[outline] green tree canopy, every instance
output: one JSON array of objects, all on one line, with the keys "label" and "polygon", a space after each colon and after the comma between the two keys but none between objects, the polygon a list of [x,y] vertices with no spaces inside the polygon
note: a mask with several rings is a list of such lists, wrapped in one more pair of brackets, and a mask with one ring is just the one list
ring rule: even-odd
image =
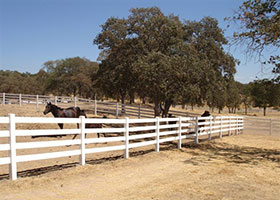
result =
[{"label": "green tree canopy", "polygon": [[93,78],[98,69],[98,64],[90,61],[88,59],[77,57],[73,57],[75,58],[70,58],[53,61],[49,61],[44,64],[44,70],[50,74],[46,82],[46,91],[52,94],[57,95],[72,95],[76,96],[77,95],[85,97],[94,97],[95,93],[92,87],[93,83],[92,76]]},{"label": "green tree canopy", "polygon": [[268,107],[275,106],[279,106],[280,104],[280,85],[278,84],[273,83],[273,81],[266,79],[262,79],[264,80],[260,80],[254,81],[254,82],[251,87],[251,94],[254,104],[256,107],[260,107],[264,109],[264,117],[266,114],[266,108]]},{"label": "green tree canopy", "polygon": [[[274,65],[273,73],[280,73],[280,58],[279,54],[280,40],[280,0],[245,0],[239,9],[231,19],[240,24],[240,31],[234,33],[234,42],[238,44],[245,45],[249,53],[256,54],[260,59],[263,55],[264,48],[270,49],[270,53],[273,48],[275,53],[271,53],[270,58],[263,63],[269,63]],[[280,82],[280,74],[278,79]]]},{"label": "green tree canopy", "polygon": [[225,86],[227,82],[233,79],[233,76],[236,71],[235,69],[235,65],[237,61],[229,54],[224,51],[224,46],[228,43],[221,28],[219,28],[217,20],[210,17],[206,17],[199,21],[186,21],[185,25],[186,35],[185,42],[192,44],[198,53],[199,59],[202,63],[202,71],[201,78],[199,82],[200,96],[198,104],[203,104],[205,101],[211,107],[216,107],[221,110],[224,106],[222,102],[223,102],[226,97],[225,94],[226,90]]},{"label": "green tree canopy", "polygon": [[105,90],[109,96],[122,97],[122,103],[127,95],[132,96],[136,93],[141,97],[147,97],[155,103],[155,116],[159,115],[160,111],[160,105],[164,103],[163,115],[167,115],[169,109],[172,103],[180,101],[183,103],[202,104],[206,101],[211,101],[209,96],[216,91],[216,87],[228,79],[232,78],[235,71],[235,61],[232,56],[224,52],[223,47],[227,42],[222,31],[218,26],[217,20],[209,17],[204,18],[199,22],[190,22],[182,23],[177,16],[171,15],[166,16],[156,7],[150,8],[139,8],[130,10],[131,13],[127,19],[109,18],[102,27],[101,33],[97,35],[94,42],[102,50],[100,56],[101,62],[97,77],[98,86]]}]

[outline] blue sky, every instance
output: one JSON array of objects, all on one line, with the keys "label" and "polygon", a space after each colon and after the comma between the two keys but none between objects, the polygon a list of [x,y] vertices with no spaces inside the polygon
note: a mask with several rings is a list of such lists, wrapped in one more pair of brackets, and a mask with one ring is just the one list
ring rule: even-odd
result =
[{"label": "blue sky", "polygon": [[[199,20],[205,16],[210,16],[218,19],[222,29],[226,28],[227,22],[223,22],[223,18],[232,16],[233,12],[242,4],[243,0],[0,0],[0,70],[15,70],[23,72],[37,73],[42,67],[44,62],[51,60],[61,59],[78,56],[87,58],[95,62],[99,53],[97,45],[93,45],[93,40],[101,30],[100,25],[104,24],[107,19],[112,16],[122,18],[127,18],[130,8],[158,6],[165,15],[173,14],[179,16],[181,20]],[[235,79],[244,83],[254,80],[257,76],[261,78],[267,77],[271,77],[271,68],[262,66],[253,59],[246,57],[243,50],[238,47],[229,50],[232,55],[241,61],[241,65],[237,67],[237,72]],[[232,35],[232,28],[225,32],[226,36]]]}]

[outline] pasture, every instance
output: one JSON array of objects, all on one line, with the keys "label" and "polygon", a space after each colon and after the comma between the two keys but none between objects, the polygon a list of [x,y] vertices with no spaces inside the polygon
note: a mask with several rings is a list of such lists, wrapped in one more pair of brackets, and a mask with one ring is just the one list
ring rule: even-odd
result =
[{"label": "pasture", "polygon": [[[92,154],[87,156],[87,166],[78,166],[79,162],[77,157],[36,161],[19,163],[18,168],[20,180],[14,181],[7,180],[8,166],[0,166],[0,199],[114,199],[279,199],[280,193],[280,181],[279,177],[280,171],[280,137],[249,134],[244,129],[244,134],[217,139],[210,141],[206,140],[198,144],[184,142],[181,150],[177,149],[175,143],[168,143],[161,146],[161,150],[158,154],[146,146],[131,151],[130,159],[122,159],[123,151],[110,152],[99,154]],[[26,105],[21,107],[17,105],[5,105],[0,108],[0,116],[5,116],[9,113],[14,113],[18,116],[43,116],[43,106],[39,106],[39,112],[34,105]],[[51,124],[44,128],[58,128],[57,124]],[[44,138],[44,140],[53,140],[53,138]],[[43,127],[28,127],[31,129]],[[19,126],[28,126],[27,123]],[[32,126],[43,126],[39,125],[32,124]],[[30,140],[29,137],[22,140]],[[39,140],[37,137],[34,141]]]}]

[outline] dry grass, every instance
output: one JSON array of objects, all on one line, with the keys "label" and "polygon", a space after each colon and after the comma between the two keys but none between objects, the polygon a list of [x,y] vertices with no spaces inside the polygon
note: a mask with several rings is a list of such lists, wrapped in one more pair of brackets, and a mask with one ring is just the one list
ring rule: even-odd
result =
[{"label": "dry grass", "polygon": [[[87,166],[78,166],[78,157],[45,160],[33,162],[19,163],[18,168],[20,178],[16,181],[7,180],[7,166],[0,166],[0,199],[96,199],[100,200],[111,199],[161,199],[230,199],[279,199],[280,193],[280,138],[269,136],[256,136],[249,134],[245,134],[227,137],[210,141],[204,141],[197,145],[189,142],[185,142],[182,149],[178,150],[175,143],[162,144],[160,153],[153,152],[153,146],[139,149],[132,149],[131,158],[127,159],[122,158],[123,152],[111,152],[87,156]],[[37,112],[31,107],[22,107],[7,105],[0,108],[0,117],[14,111],[15,115],[27,116],[42,116],[42,111]],[[57,129],[57,124],[52,126]]]}]

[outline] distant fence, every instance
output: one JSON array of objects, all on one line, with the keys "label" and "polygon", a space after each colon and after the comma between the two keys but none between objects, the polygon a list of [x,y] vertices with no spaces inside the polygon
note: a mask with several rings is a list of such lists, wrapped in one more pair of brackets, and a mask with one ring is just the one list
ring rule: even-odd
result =
[{"label": "distant fence", "polygon": [[244,117],[245,120],[244,125],[244,129],[249,130],[255,134],[263,134],[276,135],[280,136],[280,119],[265,118],[253,117]]},{"label": "distant fence", "polygon": [[[4,105],[7,104],[19,104],[20,106],[24,104],[32,104],[36,105],[37,111],[39,106],[40,105],[44,104],[48,101],[56,105],[65,106],[81,106],[81,108],[90,111],[92,111],[95,115],[100,114],[109,114],[113,115],[117,118],[120,116],[128,116],[140,118],[154,118],[154,110],[151,106],[147,105],[139,105],[141,104],[136,105],[124,104],[112,102],[99,101],[95,100],[76,97],[58,96],[33,95],[4,93],[0,93],[0,104]],[[193,113],[170,110],[169,113],[175,116],[181,116],[186,117],[193,116],[197,116],[197,114]]]},{"label": "distant fence", "polygon": [[[243,118],[234,116],[204,117],[190,117],[168,118],[134,119],[102,119],[79,117],[81,118],[54,118],[32,117],[17,117],[13,113],[6,117],[0,117],[0,124],[10,128],[0,130],[0,138],[5,138],[8,142],[0,144],[0,155],[9,155],[0,157],[0,165],[9,165],[9,177],[13,180],[17,180],[17,163],[31,161],[72,156],[79,156],[79,161],[80,165],[85,165],[86,161],[86,155],[88,154],[111,151],[123,150],[125,159],[129,157],[129,149],[152,145],[155,145],[155,151],[159,152],[161,143],[173,141],[178,141],[178,148],[181,148],[182,140],[188,138],[194,140],[197,144],[201,136],[208,135],[209,141],[214,134],[222,137],[225,133],[229,135],[234,134],[238,134],[243,128]],[[40,124],[61,123],[80,124],[79,129],[56,129],[24,130],[16,128],[18,124]],[[19,137],[62,135],[69,135],[71,134],[77,134],[81,137],[75,140],[63,140],[63,138],[49,141],[37,141],[19,142]],[[62,147],[69,150],[53,152],[38,153],[40,149],[49,147]],[[86,138],[86,134],[91,134],[93,133],[104,133],[105,135],[114,133],[118,136],[114,136],[99,138]],[[89,124],[99,124],[101,123],[110,126],[110,128],[87,128]],[[27,154],[20,151],[26,149],[36,149],[37,154]],[[93,147],[89,145],[107,142],[105,147]],[[75,146],[78,148],[70,151],[69,146]]]}]

